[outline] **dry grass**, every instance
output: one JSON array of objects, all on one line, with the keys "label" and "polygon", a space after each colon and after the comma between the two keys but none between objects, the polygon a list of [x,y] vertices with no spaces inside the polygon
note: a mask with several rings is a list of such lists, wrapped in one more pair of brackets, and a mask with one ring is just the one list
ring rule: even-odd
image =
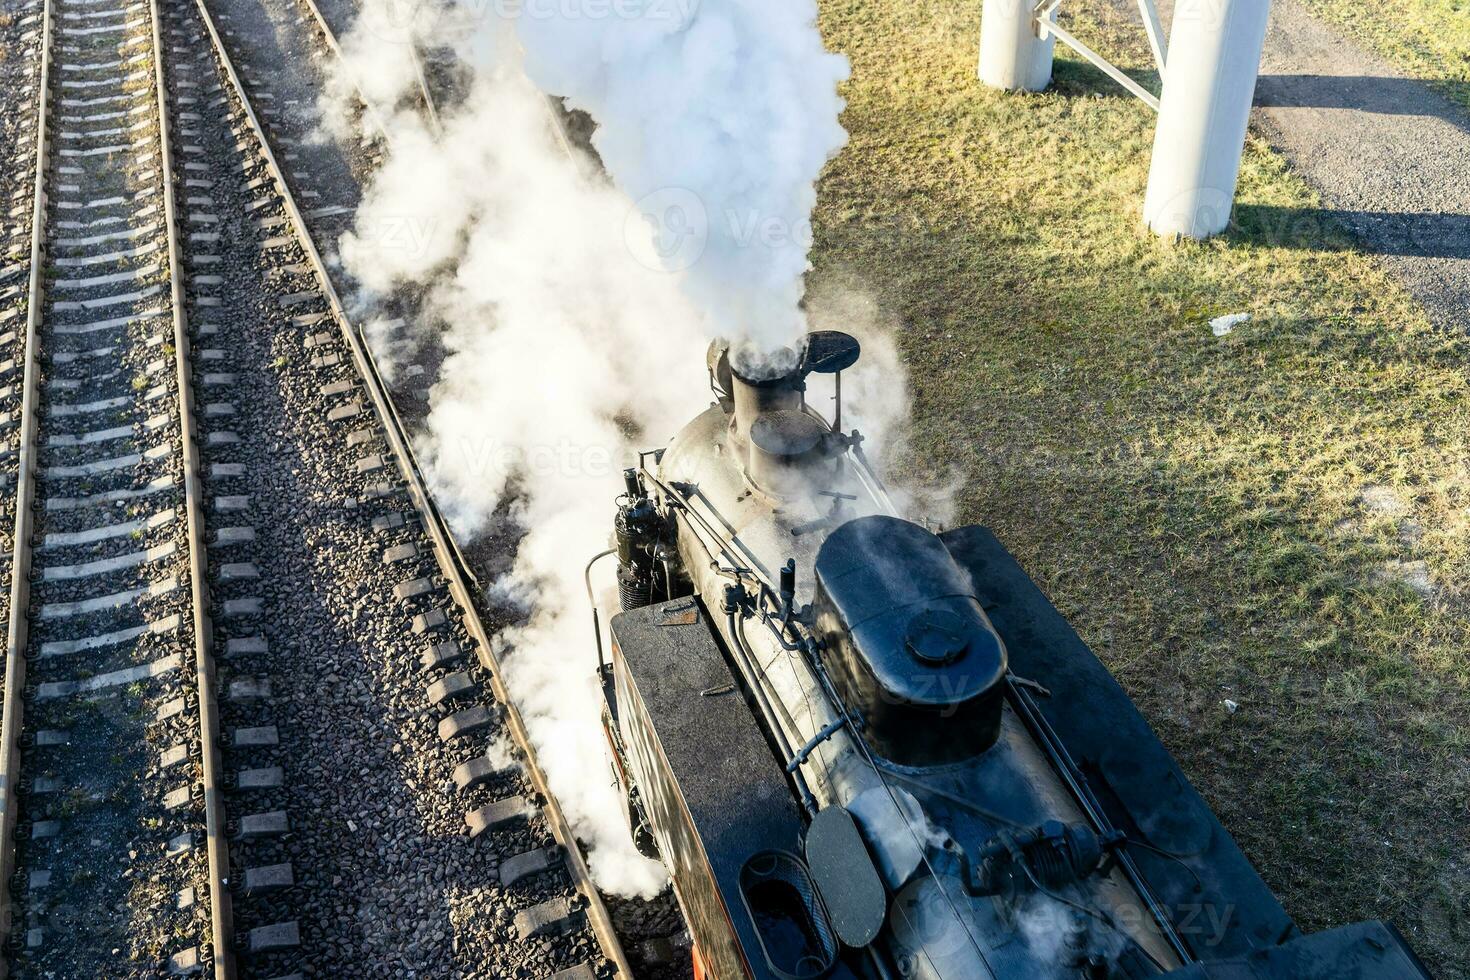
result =
[{"label": "dry grass", "polygon": [[[1012,97],[980,89],[973,75],[979,4],[963,0],[823,0],[821,23],[829,44],[854,60],[845,121],[853,140],[825,175],[818,212],[813,292],[861,287],[898,326],[899,344],[914,374],[916,469],[962,467],[961,518],[993,527],[1115,672],[1299,922],[1310,931],[1370,916],[1393,920],[1444,977],[1469,973],[1470,677],[1465,581],[1470,540],[1465,343],[1438,336],[1382,269],[1332,232],[1288,220],[1319,202],[1262,144],[1249,146],[1242,180],[1243,226],[1220,242],[1167,246],[1140,231],[1138,217],[1151,143],[1152,115],[1088,67],[1061,58],[1053,92]],[[1084,21],[1076,25],[1129,65],[1147,65],[1139,31]],[[1207,319],[1242,310],[1255,318],[1225,338],[1212,337]],[[1427,596],[1413,587],[1425,571],[1435,587]]]},{"label": "dry grass", "polygon": [[1454,100],[1470,109],[1470,2],[1460,0],[1303,0],[1306,6],[1320,17],[1335,24],[1413,77],[1425,80]]}]

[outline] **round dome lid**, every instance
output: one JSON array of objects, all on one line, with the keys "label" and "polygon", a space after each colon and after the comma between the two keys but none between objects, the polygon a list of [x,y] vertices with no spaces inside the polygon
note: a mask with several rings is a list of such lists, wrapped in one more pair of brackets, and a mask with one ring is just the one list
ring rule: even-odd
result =
[{"label": "round dome lid", "polygon": [[939,665],[951,663],[963,655],[968,647],[967,629],[964,620],[955,613],[942,609],[927,609],[914,616],[909,624],[905,638],[905,645],[912,656],[924,664]]},{"label": "round dome lid", "polygon": [[751,426],[750,434],[751,440],[758,449],[773,457],[799,457],[814,450],[820,443],[826,430],[822,424],[804,412],[786,410],[763,413]]}]

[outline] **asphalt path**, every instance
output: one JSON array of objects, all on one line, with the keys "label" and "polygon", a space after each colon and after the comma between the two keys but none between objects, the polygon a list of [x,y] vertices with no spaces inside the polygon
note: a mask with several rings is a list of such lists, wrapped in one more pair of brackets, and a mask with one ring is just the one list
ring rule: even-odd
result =
[{"label": "asphalt path", "polygon": [[[1470,113],[1313,17],[1298,0],[1274,0],[1257,91],[1253,125],[1320,194],[1321,209],[1271,209],[1249,204],[1237,205],[1237,218],[1249,207],[1267,228],[1281,228],[1283,240],[1311,242],[1313,223],[1337,223],[1351,231],[1364,251],[1380,255],[1439,328],[1470,331]],[[1173,0],[1160,0],[1160,12],[1167,26],[1171,21]],[[1133,0],[1110,0],[1137,18]]]}]

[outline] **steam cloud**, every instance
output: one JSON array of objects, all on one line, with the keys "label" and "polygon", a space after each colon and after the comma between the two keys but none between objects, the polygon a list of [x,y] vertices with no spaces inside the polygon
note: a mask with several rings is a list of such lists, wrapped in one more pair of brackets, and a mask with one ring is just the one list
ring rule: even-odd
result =
[{"label": "steam cloud", "polygon": [[655,223],[657,252],[666,265],[685,269],[683,286],[716,335],[747,341],[756,354],[794,345],[807,329],[801,308],[818,171],[846,143],[836,85],[849,76],[846,58],[827,53],[815,28],[815,0],[646,0],[640,17],[612,22],[586,17],[522,17],[517,22],[530,77],[545,90],[566,96],[573,107],[584,109],[601,125],[592,140],[612,178]]},{"label": "steam cloud", "polygon": [[[508,680],[555,792],[581,838],[600,886],[624,894],[652,894],[666,881],[662,868],[633,852],[605,759],[581,575],[584,562],[608,539],[612,501],[634,449],[662,443],[709,400],[700,366],[708,339],[726,335],[754,356],[795,343],[806,328],[801,301],[817,172],[844,141],[835,89],[847,62],[822,50],[812,0],[667,0],[527,3],[513,11],[457,5],[404,6],[395,0],[369,0],[343,43],[345,57],[323,97],[323,125],[349,134],[350,104],[360,91],[389,135],[389,151],[339,252],[369,299],[404,286],[424,297],[421,321],[408,327],[410,343],[434,330],[446,351],[420,446],[436,493],[458,534],[472,536],[510,524],[522,533],[512,569],[492,586],[496,596],[525,610],[525,622],[500,634]],[[467,72],[464,99],[444,112],[437,133],[413,109],[413,45],[452,48]],[[543,89],[592,114],[609,182],[566,154],[548,125]],[[392,332],[378,324],[371,332],[378,343]]]},{"label": "steam cloud", "polygon": [[[704,344],[694,311],[669,277],[638,263],[622,245],[627,202],[610,188],[588,184],[549,138],[543,104],[527,82],[512,78],[479,83],[466,110],[447,117],[441,143],[406,115],[397,117],[395,147],[362,209],[358,233],[342,241],[343,260],[368,284],[381,288],[403,283],[429,286],[428,310],[446,350],[423,440],[436,495],[460,535],[475,537],[500,518],[524,531],[511,572],[493,585],[497,596],[526,610],[527,621],[500,634],[509,683],[555,791],[584,841],[600,885],[612,891],[645,895],[663,886],[663,870],[632,851],[604,754],[581,567],[606,539],[620,467],[631,449],[628,432],[663,432],[659,424],[697,411],[703,399],[687,365],[700,363]],[[398,252],[365,235],[380,224],[427,207],[434,221],[423,249]],[[644,338],[656,331],[662,342],[650,346]]]}]

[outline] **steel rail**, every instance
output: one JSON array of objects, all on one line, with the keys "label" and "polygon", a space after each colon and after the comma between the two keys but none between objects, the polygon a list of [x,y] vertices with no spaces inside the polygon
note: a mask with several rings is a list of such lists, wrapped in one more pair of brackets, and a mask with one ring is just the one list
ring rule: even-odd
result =
[{"label": "steel rail", "polygon": [[[410,40],[408,53],[432,134],[437,137],[444,135],[439,109],[431,93],[421,52],[417,44]],[[554,96],[545,92],[543,99],[552,133],[559,147],[583,177],[588,176],[584,159],[576,153]],[[322,32],[329,48],[342,64],[349,64],[335,34],[315,0],[300,0],[306,5]],[[353,83],[359,99],[372,117],[374,126],[386,143],[392,144],[391,134],[381,114],[367,98],[362,87],[354,76]]]},{"label": "steel rail", "polygon": [[447,525],[429,493],[408,438],[361,334],[352,324],[274,152],[204,0],[194,0],[210,40],[259,144],[262,157],[278,188],[282,202],[304,252],[317,277],[387,437],[390,450],[412,502],[432,540],[436,561],[453,597],[461,609],[480,664],[490,673],[492,693],[503,709],[506,723],[516,744],[523,755],[528,776],[543,803],[541,808],[553,835],[564,854],[569,873],[586,903],[586,914],[603,953],[623,978],[634,975],[574,836],[540,766],[525,724],[504,682],[502,668],[494,656],[488,634],[478,613],[462,561]]},{"label": "steel rail", "polygon": [[[36,444],[40,351],[38,340],[42,309],[47,165],[50,98],[53,0],[44,0],[40,41],[41,53],[36,124],[28,306],[26,319],[15,514],[3,706],[3,718],[0,722],[0,947],[7,946],[13,932],[15,911],[10,885],[16,866],[15,831],[19,816],[17,794],[22,759],[19,744],[22,731],[26,677],[26,651],[29,635],[29,608],[37,449]],[[0,954],[0,979],[9,976],[9,958]]]},{"label": "steel rail", "polygon": [[154,51],[156,102],[159,124],[161,178],[170,279],[170,292],[187,531],[200,740],[200,759],[205,819],[213,969],[216,980],[235,980],[232,902],[228,887],[230,863],[221,780],[221,762],[210,597],[200,474],[201,463],[196,436],[196,411],[185,300],[183,256],[180,244],[161,26],[159,0],[149,0]]},{"label": "steel rail", "polygon": [[410,42],[410,56],[426,109],[435,135],[442,135],[442,128],[439,117],[438,108],[431,95],[422,57],[417,44]]},{"label": "steel rail", "polygon": [[[409,51],[423,103],[435,135],[439,135],[440,129],[438,110],[430,92],[416,44],[410,38]],[[301,0],[309,10],[322,34],[329,49],[341,64],[349,65],[335,32],[331,27],[316,0]],[[391,142],[388,129],[376,105],[369,100],[354,74],[353,85],[364,108],[372,116],[374,125],[385,140]]]}]

